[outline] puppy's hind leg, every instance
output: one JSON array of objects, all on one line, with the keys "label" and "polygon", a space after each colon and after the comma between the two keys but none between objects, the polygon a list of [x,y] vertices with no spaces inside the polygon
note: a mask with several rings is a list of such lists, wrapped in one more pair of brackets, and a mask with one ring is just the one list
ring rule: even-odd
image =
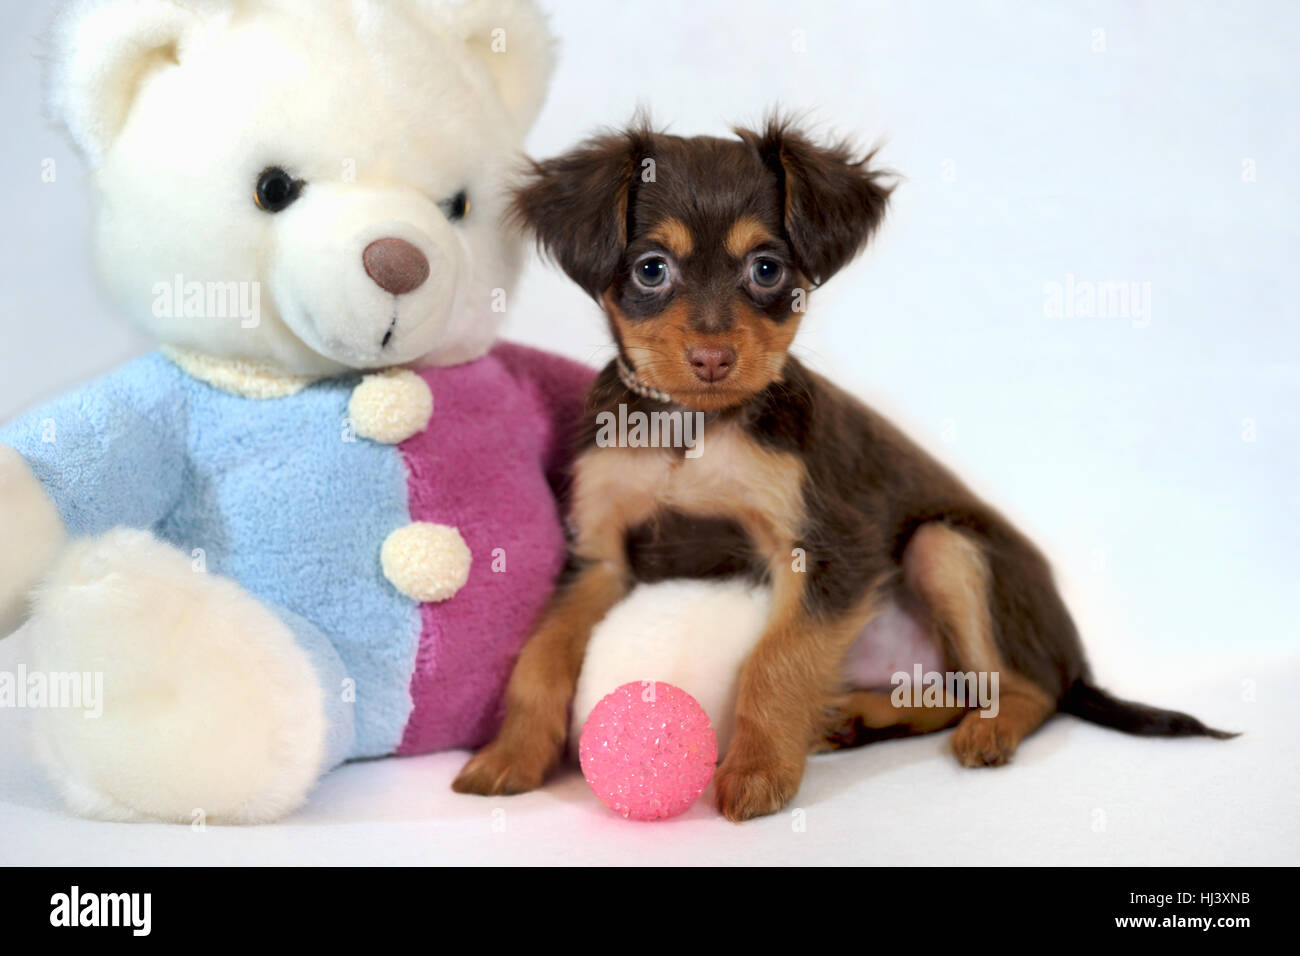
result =
[{"label": "puppy's hind leg", "polygon": [[874,742],[933,732],[951,727],[967,713],[968,708],[964,706],[939,707],[895,706],[890,693],[886,691],[851,691],[828,704],[827,718],[821,739],[814,742],[813,752],[859,747]]},{"label": "puppy's hind leg", "polygon": [[990,565],[980,544],[969,534],[937,521],[920,525],[908,543],[903,554],[904,580],[909,592],[923,604],[931,625],[959,670],[990,675],[998,674],[998,694],[995,704],[983,710],[972,710],[962,719],[951,740],[957,759],[967,767],[1002,765],[1010,760],[1021,741],[1055,712],[1055,698],[1029,678],[1008,668],[997,646],[991,599]]}]

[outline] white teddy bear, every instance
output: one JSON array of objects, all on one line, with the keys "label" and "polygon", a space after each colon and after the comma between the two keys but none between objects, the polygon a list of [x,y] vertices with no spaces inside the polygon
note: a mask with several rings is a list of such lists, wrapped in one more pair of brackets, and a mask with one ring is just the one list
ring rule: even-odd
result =
[{"label": "white teddy bear", "polygon": [[76,811],[116,819],[263,821],[297,807],[321,773],[347,758],[481,745],[494,731],[508,669],[565,558],[557,496],[590,371],[566,360],[495,341],[520,263],[520,240],[502,224],[506,180],[547,90],[553,41],[539,12],[525,0],[376,0],[372,2],[101,0],[71,6],[56,29],[52,105],[91,167],[97,270],[125,316],[160,344],[157,350],[0,428],[0,635],[27,620],[33,672],[102,676],[103,716],[53,708],[37,713],[38,747],[57,787]]}]

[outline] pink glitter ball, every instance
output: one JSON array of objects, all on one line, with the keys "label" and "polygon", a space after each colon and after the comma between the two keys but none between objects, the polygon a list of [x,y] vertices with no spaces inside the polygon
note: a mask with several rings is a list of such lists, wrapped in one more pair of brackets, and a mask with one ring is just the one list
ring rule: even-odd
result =
[{"label": "pink glitter ball", "polygon": [[669,683],[644,681],[624,684],[598,702],[585,723],[579,742],[580,761],[585,778],[603,804],[626,818],[647,821],[665,819],[681,813],[690,807],[709,785],[717,760],[717,740],[707,714],[690,694]]}]

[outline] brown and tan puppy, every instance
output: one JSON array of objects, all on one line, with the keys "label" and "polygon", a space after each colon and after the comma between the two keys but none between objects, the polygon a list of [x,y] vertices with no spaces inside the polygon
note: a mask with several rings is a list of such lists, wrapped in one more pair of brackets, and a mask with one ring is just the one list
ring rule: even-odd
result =
[{"label": "brown and tan puppy", "polygon": [[[819,146],[787,123],[774,119],[762,131],[737,130],[737,139],[681,138],[640,126],[591,139],[564,156],[536,164],[515,198],[515,212],[567,274],[605,307],[619,358],[601,373],[589,396],[585,442],[575,465],[571,520],[575,530],[570,566],[536,632],[521,653],[509,685],[505,721],[496,740],[470,760],[453,786],[462,793],[514,793],[538,787],[564,750],[571,702],[591,630],[637,581],[740,573],[770,583],[774,597],[767,628],[741,672],[733,742],[714,779],[718,806],[733,821],[775,812],[795,795],[809,750],[956,725],[952,747],[966,766],[1001,765],[1024,738],[1058,710],[1137,734],[1226,736],[1183,714],[1120,701],[1092,686],[1079,638],[1042,555],[1013,526],[884,419],[789,355],[811,289],[825,282],[858,253],[883,218],[890,192],[880,172],[843,145]],[[899,602],[921,621],[952,670],[998,673],[1001,699],[994,718],[963,708],[894,708],[888,696],[842,685],[842,666],[849,647],[887,601]],[[646,412],[680,409],[706,412],[704,454],[692,458],[680,448],[598,447],[596,417],[621,405]]]}]

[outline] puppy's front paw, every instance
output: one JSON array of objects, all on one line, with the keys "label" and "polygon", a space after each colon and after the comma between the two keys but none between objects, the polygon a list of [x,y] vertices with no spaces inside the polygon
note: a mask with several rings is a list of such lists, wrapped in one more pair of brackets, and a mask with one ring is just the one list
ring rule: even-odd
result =
[{"label": "puppy's front paw", "polygon": [[552,755],[549,748],[514,748],[495,741],[470,759],[452,784],[452,789],[457,793],[488,795],[506,795],[522,793],[535,789],[541,785],[552,762]]},{"label": "puppy's front paw", "polygon": [[779,811],[791,800],[798,789],[801,775],[801,765],[793,766],[775,761],[739,760],[729,755],[720,766],[714,779],[716,801],[719,811],[732,822],[740,822]]}]

